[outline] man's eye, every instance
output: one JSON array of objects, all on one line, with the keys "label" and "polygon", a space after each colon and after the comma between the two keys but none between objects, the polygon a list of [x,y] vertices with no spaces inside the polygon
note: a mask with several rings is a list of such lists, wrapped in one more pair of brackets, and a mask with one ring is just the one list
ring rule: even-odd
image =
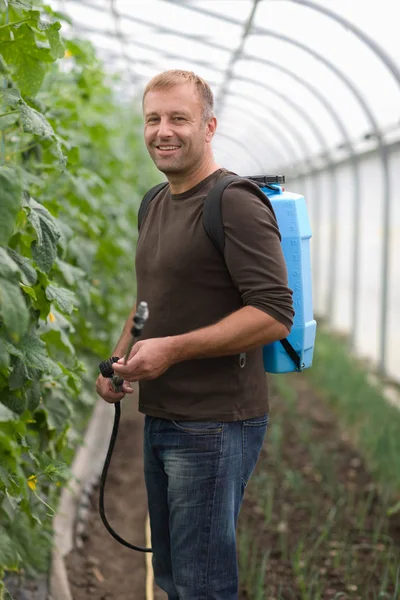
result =
[{"label": "man's eye", "polygon": [[148,118],[147,121],[149,123],[153,123],[157,121],[157,118],[155,117],[150,117],[152,118]]},{"label": "man's eye", "polygon": [[183,121],[185,120],[184,117],[175,117],[174,119],[178,121]]}]

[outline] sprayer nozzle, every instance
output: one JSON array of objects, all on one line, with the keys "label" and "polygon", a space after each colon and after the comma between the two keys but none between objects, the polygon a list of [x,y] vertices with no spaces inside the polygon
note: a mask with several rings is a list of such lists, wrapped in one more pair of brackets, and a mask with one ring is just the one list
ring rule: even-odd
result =
[{"label": "sprayer nozzle", "polygon": [[148,318],[149,314],[148,306],[146,302],[140,302],[136,313],[133,319],[134,325],[132,329],[132,335],[137,338],[140,334]]}]

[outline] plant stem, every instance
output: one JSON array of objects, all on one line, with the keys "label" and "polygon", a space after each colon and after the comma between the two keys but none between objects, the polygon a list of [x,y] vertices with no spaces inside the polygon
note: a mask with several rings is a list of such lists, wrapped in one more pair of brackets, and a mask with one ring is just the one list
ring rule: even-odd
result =
[{"label": "plant stem", "polygon": [[20,24],[31,20],[30,18],[26,18],[19,21],[14,22],[10,23],[6,23],[2,25],[0,25],[0,30],[5,28],[15,26]]}]

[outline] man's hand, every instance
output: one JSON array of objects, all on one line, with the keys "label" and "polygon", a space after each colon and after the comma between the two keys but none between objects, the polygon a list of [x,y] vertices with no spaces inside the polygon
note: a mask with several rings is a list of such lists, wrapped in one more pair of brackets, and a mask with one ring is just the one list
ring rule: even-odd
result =
[{"label": "man's hand", "polygon": [[139,341],[133,346],[131,353],[126,365],[124,365],[122,359],[112,365],[114,372],[129,382],[155,379],[165,372],[175,362],[174,351],[173,338],[167,337],[165,338],[155,338]]},{"label": "man's hand", "polygon": [[103,398],[106,402],[111,403],[119,402],[124,398],[127,393],[132,395],[133,390],[130,386],[126,381],[123,382],[122,391],[120,392],[115,392],[112,386],[110,378],[105,378],[100,374],[96,382],[96,391],[99,396]]}]

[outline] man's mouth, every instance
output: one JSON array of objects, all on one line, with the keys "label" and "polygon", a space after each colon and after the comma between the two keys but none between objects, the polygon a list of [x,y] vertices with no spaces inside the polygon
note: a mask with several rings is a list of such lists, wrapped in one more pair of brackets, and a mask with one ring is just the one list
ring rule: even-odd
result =
[{"label": "man's mouth", "polygon": [[180,146],[174,145],[157,145],[156,148],[160,151],[172,151],[176,150],[180,148]]}]

